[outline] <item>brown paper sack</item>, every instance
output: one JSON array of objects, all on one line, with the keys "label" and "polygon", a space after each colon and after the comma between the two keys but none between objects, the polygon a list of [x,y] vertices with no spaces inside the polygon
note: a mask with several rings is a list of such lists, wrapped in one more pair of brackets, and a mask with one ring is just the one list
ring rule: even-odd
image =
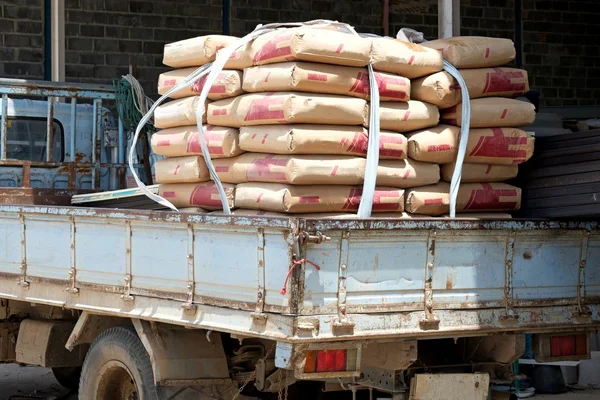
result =
[{"label": "brown paper sack", "polygon": [[424,46],[437,50],[442,52],[443,57],[457,68],[472,68],[495,67],[503,65],[508,63],[514,59],[516,54],[514,44],[510,39],[470,36],[456,37],[435,40],[423,43]]},{"label": "brown paper sack", "polygon": [[312,155],[302,155],[298,156],[252,153],[245,153],[234,158],[213,160],[216,172],[221,180],[228,183],[263,182],[296,184],[297,185],[316,185],[320,184],[349,185],[359,184],[363,182],[366,162],[365,158],[340,156]]},{"label": "brown paper sack", "polygon": [[[516,177],[518,173],[518,165],[503,165],[481,164],[463,163],[461,177],[461,182],[470,183],[500,182],[511,179]],[[455,163],[441,165],[442,179],[447,182],[451,182],[455,167]]]},{"label": "brown paper sack", "polygon": [[[534,145],[534,138],[518,128],[476,128],[470,130],[464,162],[469,163],[503,165],[521,164],[532,156]],[[446,164],[455,161],[457,155],[458,141],[460,131],[459,127],[452,127],[448,125],[438,125],[437,127],[408,135],[408,153],[410,158],[422,161]]]},{"label": "brown paper sack", "polygon": [[194,67],[198,67],[215,60],[217,51],[235,42],[237,38],[229,36],[217,35],[208,35],[179,41],[177,42],[166,44],[164,48],[163,63],[168,66],[175,68]]},{"label": "brown paper sack", "polygon": [[412,160],[381,160],[378,166],[377,173],[377,179],[376,181],[378,185],[401,188],[406,188],[434,184],[440,180],[440,170],[438,164],[425,163]]},{"label": "brown paper sack", "polygon": [[[533,123],[536,115],[534,105],[527,102],[514,99],[496,97],[471,99],[471,111],[470,128],[493,127],[520,127],[529,125]],[[462,125],[462,102],[457,105],[446,109],[441,112],[441,119],[443,123],[459,126]]]},{"label": "brown paper sack", "polygon": [[396,39],[388,38],[372,38],[371,60],[374,69],[398,74],[412,79],[437,72],[443,70],[443,58],[439,52],[417,44],[405,42]]},{"label": "brown paper sack", "polygon": [[430,104],[418,101],[412,101],[405,102],[382,102],[380,105],[380,128],[398,132],[407,132],[434,126],[438,124],[440,115],[438,108]]},{"label": "brown paper sack", "polygon": [[[160,130],[152,135],[151,142],[151,146],[154,153],[162,156],[173,157],[191,155],[202,155],[202,151],[199,140],[199,135],[197,126],[191,125]],[[220,127],[209,125],[204,125],[204,132],[205,139],[211,158],[224,158],[236,156],[242,153],[238,141],[239,131],[235,128]]]},{"label": "brown paper sack", "polygon": [[405,194],[405,211],[409,213],[434,216],[438,216],[449,212],[449,196],[450,184],[443,182],[439,183],[434,185],[424,186],[417,188],[407,190]]},{"label": "brown paper sack", "polygon": [[[521,189],[504,183],[465,183],[460,185],[457,199],[456,212],[480,212],[511,211],[520,209],[521,199]],[[436,185],[426,186],[413,189],[407,190],[405,208],[407,212],[418,214],[433,215],[441,215],[449,212],[449,206],[450,198],[449,194],[450,184],[441,182]]]},{"label": "brown paper sack", "polygon": [[[368,99],[370,87],[368,73],[366,68],[349,67],[303,62],[288,62],[248,68],[244,70],[243,89],[248,92],[291,91],[336,94]],[[374,74],[378,85],[381,101],[409,101],[410,80],[401,76],[385,73],[378,72]]]},{"label": "brown paper sack", "polygon": [[[245,183],[237,186],[235,197],[236,204],[241,208],[254,209],[277,212],[296,213],[344,212],[357,212],[360,203],[362,194],[362,186],[298,186],[269,183]],[[404,190],[398,189],[378,187],[375,191],[372,212],[403,212]]]},{"label": "brown paper sack", "polygon": [[457,211],[466,212],[514,211],[520,209],[521,201],[521,189],[505,183],[468,183],[461,184],[459,190],[457,198]]},{"label": "brown paper sack", "polygon": [[[219,177],[223,182],[232,183],[258,182],[281,183],[300,185],[357,185],[362,183],[364,179],[366,162],[365,158],[339,156],[313,155],[303,155],[299,156],[246,153],[231,159],[214,159],[213,163]],[[400,188],[420,186],[438,182],[440,178],[439,166],[435,164],[430,164],[404,160],[381,160],[377,170],[377,181],[380,185]]]},{"label": "brown paper sack", "polygon": [[[234,70],[242,70],[253,65],[251,53],[251,42],[236,49],[231,55],[226,62],[224,66],[225,69]],[[217,51],[217,58],[219,54],[222,50]]]},{"label": "brown paper sack", "polygon": [[370,40],[334,30],[301,27],[277,30],[257,37],[251,45],[250,52],[252,59],[252,65],[263,65],[298,60],[339,65],[364,67],[368,64],[371,44]]},{"label": "brown paper sack", "polygon": [[186,183],[205,182],[210,180],[210,174],[203,158],[196,156],[186,156],[182,157],[174,157],[166,158],[156,161],[154,165],[155,171],[155,181],[158,183]]},{"label": "brown paper sack", "polygon": [[[176,100],[172,100],[157,107],[154,114],[154,123],[155,127],[161,129],[182,126],[196,125],[197,121],[196,116],[196,112],[199,101],[199,96],[195,96]],[[208,100],[203,107],[203,123],[206,123],[206,112]]]},{"label": "brown paper sack", "polygon": [[[242,72],[233,70],[224,70],[219,73],[208,94],[208,99],[215,100],[236,96],[243,93],[242,86]],[[186,79],[197,68],[185,68],[166,72],[159,75],[158,86],[158,94],[163,95]],[[169,98],[176,99],[199,95],[202,91],[208,76],[204,75],[189,86],[171,94]]]},{"label": "brown paper sack", "polygon": [[[209,210],[222,210],[222,205],[217,188],[213,182],[204,182],[200,183],[185,183],[159,184],[159,195],[172,203],[176,207],[200,207]],[[235,185],[223,184],[228,203],[231,208],[234,206],[234,195]]]},{"label": "brown paper sack", "polygon": [[[254,152],[280,154],[320,154],[366,156],[368,144],[368,132],[364,127],[350,126],[295,124],[293,125],[269,125],[240,128],[239,145],[242,150]],[[407,140],[402,134],[388,131],[380,131],[379,159],[405,159],[407,154]]]},{"label": "brown paper sack", "polygon": [[420,131],[415,132],[407,135],[408,141],[408,153],[409,157],[415,160],[440,164],[444,164],[452,162],[456,157],[456,151],[457,141],[461,131],[458,127],[447,125],[437,125],[437,126]]},{"label": "brown paper sack", "polygon": [[532,156],[534,148],[534,138],[524,131],[517,128],[478,128],[469,130],[469,138],[464,162],[483,164],[508,165],[520,164],[528,160]]},{"label": "brown paper sack", "polygon": [[[258,94],[246,94],[233,98],[221,100],[209,104],[207,116],[208,122],[213,125],[234,127],[294,123],[308,123],[346,125],[363,125],[368,115],[367,103],[364,99],[354,98],[344,96],[311,94],[295,92],[271,92]],[[398,102],[388,104],[406,104]]]},{"label": "brown paper sack", "polygon": [[[459,70],[467,86],[470,98],[474,99],[484,97],[517,97],[528,91],[529,87],[527,71],[513,68],[484,68],[480,69],[471,69]],[[452,107],[462,101],[461,89],[458,83],[449,73],[442,71],[429,76],[411,81],[411,99],[428,102],[437,106],[442,109]]]}]

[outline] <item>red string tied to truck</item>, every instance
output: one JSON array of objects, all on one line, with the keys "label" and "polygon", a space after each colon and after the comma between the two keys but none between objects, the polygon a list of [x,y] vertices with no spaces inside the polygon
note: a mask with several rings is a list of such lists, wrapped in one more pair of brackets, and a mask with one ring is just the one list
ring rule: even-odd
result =
[{"label": "red string tied to truck", "polygon": [[321,269],[319,265],[316,264],[309,260],[303,259],[299,259],[301,260],[293,260],[290,268],[287,274],[282,288],[280,292],[284,296],[287,292],[287,285],[289,278],[293,272],[296,266],[305,263],[311,264],[313,266],[319,271]]}]

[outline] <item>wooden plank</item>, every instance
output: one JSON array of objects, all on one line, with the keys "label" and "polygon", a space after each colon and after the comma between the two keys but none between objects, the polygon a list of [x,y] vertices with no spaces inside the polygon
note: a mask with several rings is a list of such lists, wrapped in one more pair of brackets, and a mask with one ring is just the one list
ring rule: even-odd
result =
[{"label": "wooden plank", "polygon": [[596,172],[587,172],[589,173],[584,173],[552,177],[535,179],[527,181],[523,188],[527,189],[544,188],[583,184],[596,183],[600,182],[600,173]]},{"label": "wooden plank", "polygon": [[600,145],[593,148],[573,154],[565,151],[564,154],[551,157],[546,157],[548,153],[542,153],[543,157],[534,159],[528,166],[531,170],[551,166],[564,165],[591,161],[600,160]]},{"label": "wooden plank", "polygon": [[591,205],[572,206],[551,208],[535,209],[523,209],[519,214],[520,217],[529,218],[570,218],[593,219],[600,217],[600,208],[596,203]]},{"label": "wooden plank", "polygon": [[600,192],[596,192],[585,194],[554,197],[540,198],[537,199],[523,198],[523,209],[551,208],[555,207],[572,206],[590,204],[597,204],[600,208]]},{"label": "wooden plank", "polygon": [[600,161],[591,161],[587,162],[580,162],[572,164],[553,166],[535,169],[528,174],[527,173],[527,178],[531,180],[547,177],[558,176],[562,176],[570,174],[579,174],[591,172],[595,172],[600,173]]},{"label": "wooden plank", "polygon": [[412,381],[409,400],[488,400],[489,378],[489,374],[476,373],[474,374],[416,374]]},{"label": "wooden plank", "polygon": [[600,129],[594,129],[594,130],[575,132],[570,134],[558,135],[546,137],[536,137],[536,143],[548,143],[567,142],[571,141],[575,139],[584,138],[596,137],[600,137]]},{"label": "wooden plank", "polygon": [[556,197],[600,192],[600,183],[592,183],[588,184],[572,185],[558,187],[531,189],[523,189],[522,194],[523,199],[531,199],[551,197]]}]

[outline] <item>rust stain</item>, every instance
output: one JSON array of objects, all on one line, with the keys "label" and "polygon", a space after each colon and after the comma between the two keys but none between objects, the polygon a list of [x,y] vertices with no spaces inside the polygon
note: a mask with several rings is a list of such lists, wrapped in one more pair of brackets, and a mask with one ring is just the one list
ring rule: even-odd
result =
[{"label": "rust stain", "polygon": [[531,252],[528,251],[524,253],[523,256],[524,259],[529,260],[533,258],[533,256]]},{"label": "rust stain", "polygon": [[453,282],[452,277],[449,273],[446,278],[446,289],[449,290],[453,289]]}]

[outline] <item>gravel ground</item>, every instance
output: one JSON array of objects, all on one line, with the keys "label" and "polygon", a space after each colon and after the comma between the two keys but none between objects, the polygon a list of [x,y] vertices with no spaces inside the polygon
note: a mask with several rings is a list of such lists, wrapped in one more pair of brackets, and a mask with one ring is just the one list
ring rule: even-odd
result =
[{"label": "gravel ground", "polygon": [[[0,400],[77,400],[77,396],[60,386],[56,381],[51,371],[45,368],[28,366],[21,366],[14,364],[5,364],[0,366]],[[543,400],[600,400],[600,391],[575,391],[570,393],[558,395],[536,395],[532,399]]]}]

